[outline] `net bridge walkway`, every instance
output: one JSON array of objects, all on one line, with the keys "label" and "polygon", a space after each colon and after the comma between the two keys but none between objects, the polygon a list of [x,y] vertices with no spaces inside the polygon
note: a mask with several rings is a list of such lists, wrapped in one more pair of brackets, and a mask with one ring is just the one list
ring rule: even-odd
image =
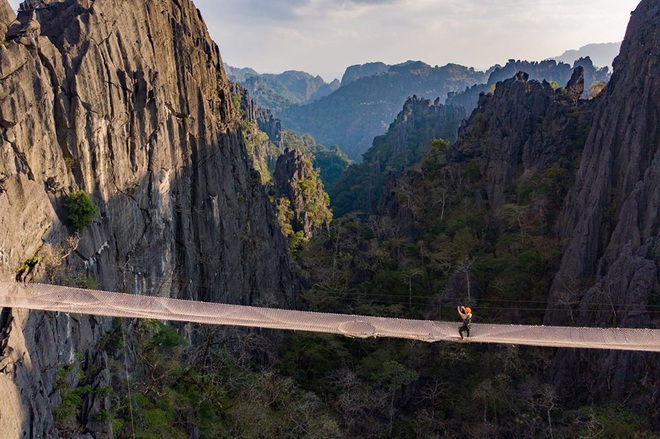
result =
[{"label": "net bridge walkway", "polygon": [[128,318],[146,318],[171,321],[194,322],[203,324],[226,325],[337,334],[359,338],[389,337],[434,342],[440,341],[492,343],[554,347],[609,349],[660,352],[660,329],[636,328],[608,328],[483,324],[472,323],[471,337],[462,341],[458,333],[459,321],[453,322],[392,318],[312,312],[214,303],[65,287],[46,284],[23,284],[11,282],[0,282],[0,306],[4,307]]}]

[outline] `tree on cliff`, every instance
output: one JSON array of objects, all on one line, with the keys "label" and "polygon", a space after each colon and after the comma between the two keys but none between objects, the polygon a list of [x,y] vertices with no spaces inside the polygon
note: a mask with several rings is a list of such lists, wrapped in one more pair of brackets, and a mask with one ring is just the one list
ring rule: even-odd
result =
[{"label": "tree on cliff", "polygon": [[80,190],[69,194],[69,195],[66,201],[66,205],[68,212],[67,221],[75,232],[80,232],[90,225],[98,215],[98,210],[91,200],[87,192]]}]

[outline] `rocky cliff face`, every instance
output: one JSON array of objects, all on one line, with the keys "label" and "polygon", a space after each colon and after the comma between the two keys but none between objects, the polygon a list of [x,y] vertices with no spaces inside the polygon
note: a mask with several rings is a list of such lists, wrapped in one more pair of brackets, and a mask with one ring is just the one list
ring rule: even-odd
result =
[{"label": "rocky cliff face", "polygon": [[[659,327],[658,313],[651,313],[649,306],[660,298],[660,226],[658,213],[660,205],[660,6],[657,1],[643,0],[633,13],[621,51],[614,63],[614,73],[594,112],[594,122],[585,147],[576,181],[560,220],[559,230],[568,240],[560,270],[555,279],[546,320],[550,324],[568,323],[590,325],[641,327]],[[660,372],[657,355],[614,352],[604,353],[559,351],[554,370],[554,381],[579,402],[588,396],[600,401],[612,394],[620,398],[631,398],[642,406],[657,411],[660,385]],[[659,423],[660,413],[656,412]]]},{"label": "rocky cliff face", "polygon": [[455,146],[458,156],[454,159],[477,158],[489,204],[492,210],[500,209],[507,199],[506,190],[523,175],[529,176],[543,172],[552,167],[571,173],[584,142],[590,122],[589,103],[576,100],[582,90],[583,82],[578,81],[579,73],[566,89],[555,90],[546,82],[531,81],[526,73],[520,72],[511,79],[498,83],[492,95],[481,94],[479,105],[459,131],[458,139]]},{"label": "rocky cliff face", "polygon": [[267,134],[271,142],[273,142],[280,149],[284,148],[283,129],[280,120],[274,117],[274,115],[267,109],[258,107],[255,115],[257,124],[260,130]]},{"label": "rocky cliff face", "polygon": [[[0,268],[2,279],[12,278],[18,265],[48,248],[64,248],[71,231],[65,225],[66,211],[62,204],[67,193],[80,189],[89,192],[101,215],[80,237],[80,243],[64,262],[73,271],[92,277],[99,288],[211,301],[286,306],[292,302],[297,283],[291,270],[275,215],[247,153],[218,50],[191,1],[69,0],[38,11],[21,13],[19,31],[0,50]],[[54,389],[57,371],[78,353],[97,366],[99,383],[107,379],[105,360],[90,349],[109,324],[106,319],[13,311],[7,348],[3,350],[1,389],[13,404],[3,404],[0,429],[11,437],[43,437],[53,430],[53,410],[59,401]],[[48,277],[44,266],[34,271],[36,280]],[[3,21],[10,11],[6,0],[0,0]],[[30,19],[40,25],[24,29]]]},{"label": "rocky cliff face", "polygon": [[15,20],[16,16],[13,10],[8,2],[4,1],[0,3],[0,35],[4,36],[10,24]]},{"label": "rocky cliff face", "polygon": [[[327,227],[333,215],[328,208],[329,198],[317,173],[314,169],[311,160],[298,150],[288,150],[278,158],[275,169],[274,176],[275,189],[280,213],[280,221],[283,225],[283,230],[289,230],[289,236],[300,231],[305,239],[309,239],[319,230],[323,227]],[[286,225],[290,224],[290,230]]]},{"label": "rocky cliff face", "polygon": [[231,82],[230,87],[231,93],[236,106],[240,109],[242,130],[250,157],[256,170],[260,173],[263,182],[269,181],[277,159],[284,149],[284,142],[282,126],[280,121],[274,117],[270,110],[261,107],[254,101],[246,88],[239,84]]}]

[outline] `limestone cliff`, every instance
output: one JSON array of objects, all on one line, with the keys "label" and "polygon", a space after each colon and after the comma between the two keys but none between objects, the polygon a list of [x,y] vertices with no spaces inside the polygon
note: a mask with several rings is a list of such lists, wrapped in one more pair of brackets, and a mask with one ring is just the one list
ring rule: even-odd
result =
[{"label": "limestone cliff", "polygon": [[301,152],[295,149],[285,151],[277,160],[274,175],[274,179],[279,218],[284,232],[288,235],[293,235],[299,232],[304,239],[309,239],[320,229],[329,225],[332,215],[328,207],[330,199],[324,189],[318,173],[313,167],[311,159]]},{"label": "limestone cliff", "polygon": [[15,20],[16,16],[14,12],[8,2],[4,1],[0,3],[0,35],[4,36],[10,24]]},{"label": "limestone cliff", "polygon": [[[18,32],[0,48],[0,275],[5,279],[13,278],[18,265],[48,249],[67,247],[65,195],[79,189],[89,193],[101,216],[80,235],[80,241],[64,262],[70,271],[92,277],[99,288],[193,299],[250,304],[289,306],[298,284],[291,271],[275,213],[248,156],[217,46],[210,38],[199,13],[190,0],[68,0],[37,11],[20,12],[19,22],[35,20],[40,24],[29,32]],[[12,403],[1,405],[0,430],[12,437],[43,437],[53,431],[53,408],[60,402],[54,388],[57,371],[78,353],[97,367],[96,384],[107,382],[106,360],[91,349],[109,324],[105,319],[13,311],[5,326],[10,335],[1,363],[0,388]],[[47,280],[48,270],[38,266],[34,278]],[[9,8],[6,0],[0,0],[3,21]],[[90,407],[102,408],[102,401]]]},{"label": "limestone cliff", "polygon": [[[660,320],[650,307],[660,299],[660,226],[658,213],[660,205],[660,5],[657,1],[643,0],[632,15],[620,53],[614,63],[614,72],[594,111],[594,123],[586,143],[576,181],[560,220],[559,230],[568,240],[560,270],[555,279],[546,319],[547,323],[637,327],[658,327]],[[590,398],[597,400],[609,398],[631,399],[640,406],[655,410],[658,422],[660,415],[657,411],[660,385],[660,370],[657,356],[613,351],[605,353],[559,351],[553,373],[555,382],[578,403]]]},{"label": "limestone cliff", "polygon": [[578,89],[577,96],[581,94],[582,82],[578,83],[582,69],[577,68],[574,84],[569,81],[566,89],[554,90],[547,82],[531,81],[526,73],[520,72],[510,79],[497,83],[493,94],[482,94],[478,106],[469,119],[460,129],[455,147],[457,158],[477,158],[484,181],[486,197],[492,210],[499,209],[505,202],[507,189],[521,176],[539,173],[551,167],[562,168],[570,174],[581,151],[590,122],[589,102],[579,101],[570,90]]},{"label": "limestone cliff", "polygon": [[263,182],[270,181],[277,157],[283,152],[284,144],[281,122],[273,116],[270,110],[260,107],[251,97],[249,91],[240,84],[231,82],[230,87],[232,98],[236,107],[240,109],[242,130],[249,155],[255,168],[260,174]]}]

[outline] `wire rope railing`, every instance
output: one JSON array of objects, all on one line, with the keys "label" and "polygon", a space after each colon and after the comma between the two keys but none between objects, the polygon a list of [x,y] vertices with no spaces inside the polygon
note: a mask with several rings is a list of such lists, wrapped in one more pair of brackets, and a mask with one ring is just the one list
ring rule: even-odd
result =
[{"label": "wire rope railing", "polygon": [[[0,306],[4,307],[130,318],[145,318],[206,324],[239,326],[338,334],[358,338],[387,337],[419,340],[427,342],[448,341],[461,341],[458,331],[459,322],[404,319],[358,315],[326,313],[203,302],[154,296],[145,296],[33,283],[25,284],[6,282],[0,282]],[[472,323],[471,337],[463,342],[496,343],[556,347],[611,349],[660,352],[660,330],[648,328],[616,328],[483,324]]]}]

